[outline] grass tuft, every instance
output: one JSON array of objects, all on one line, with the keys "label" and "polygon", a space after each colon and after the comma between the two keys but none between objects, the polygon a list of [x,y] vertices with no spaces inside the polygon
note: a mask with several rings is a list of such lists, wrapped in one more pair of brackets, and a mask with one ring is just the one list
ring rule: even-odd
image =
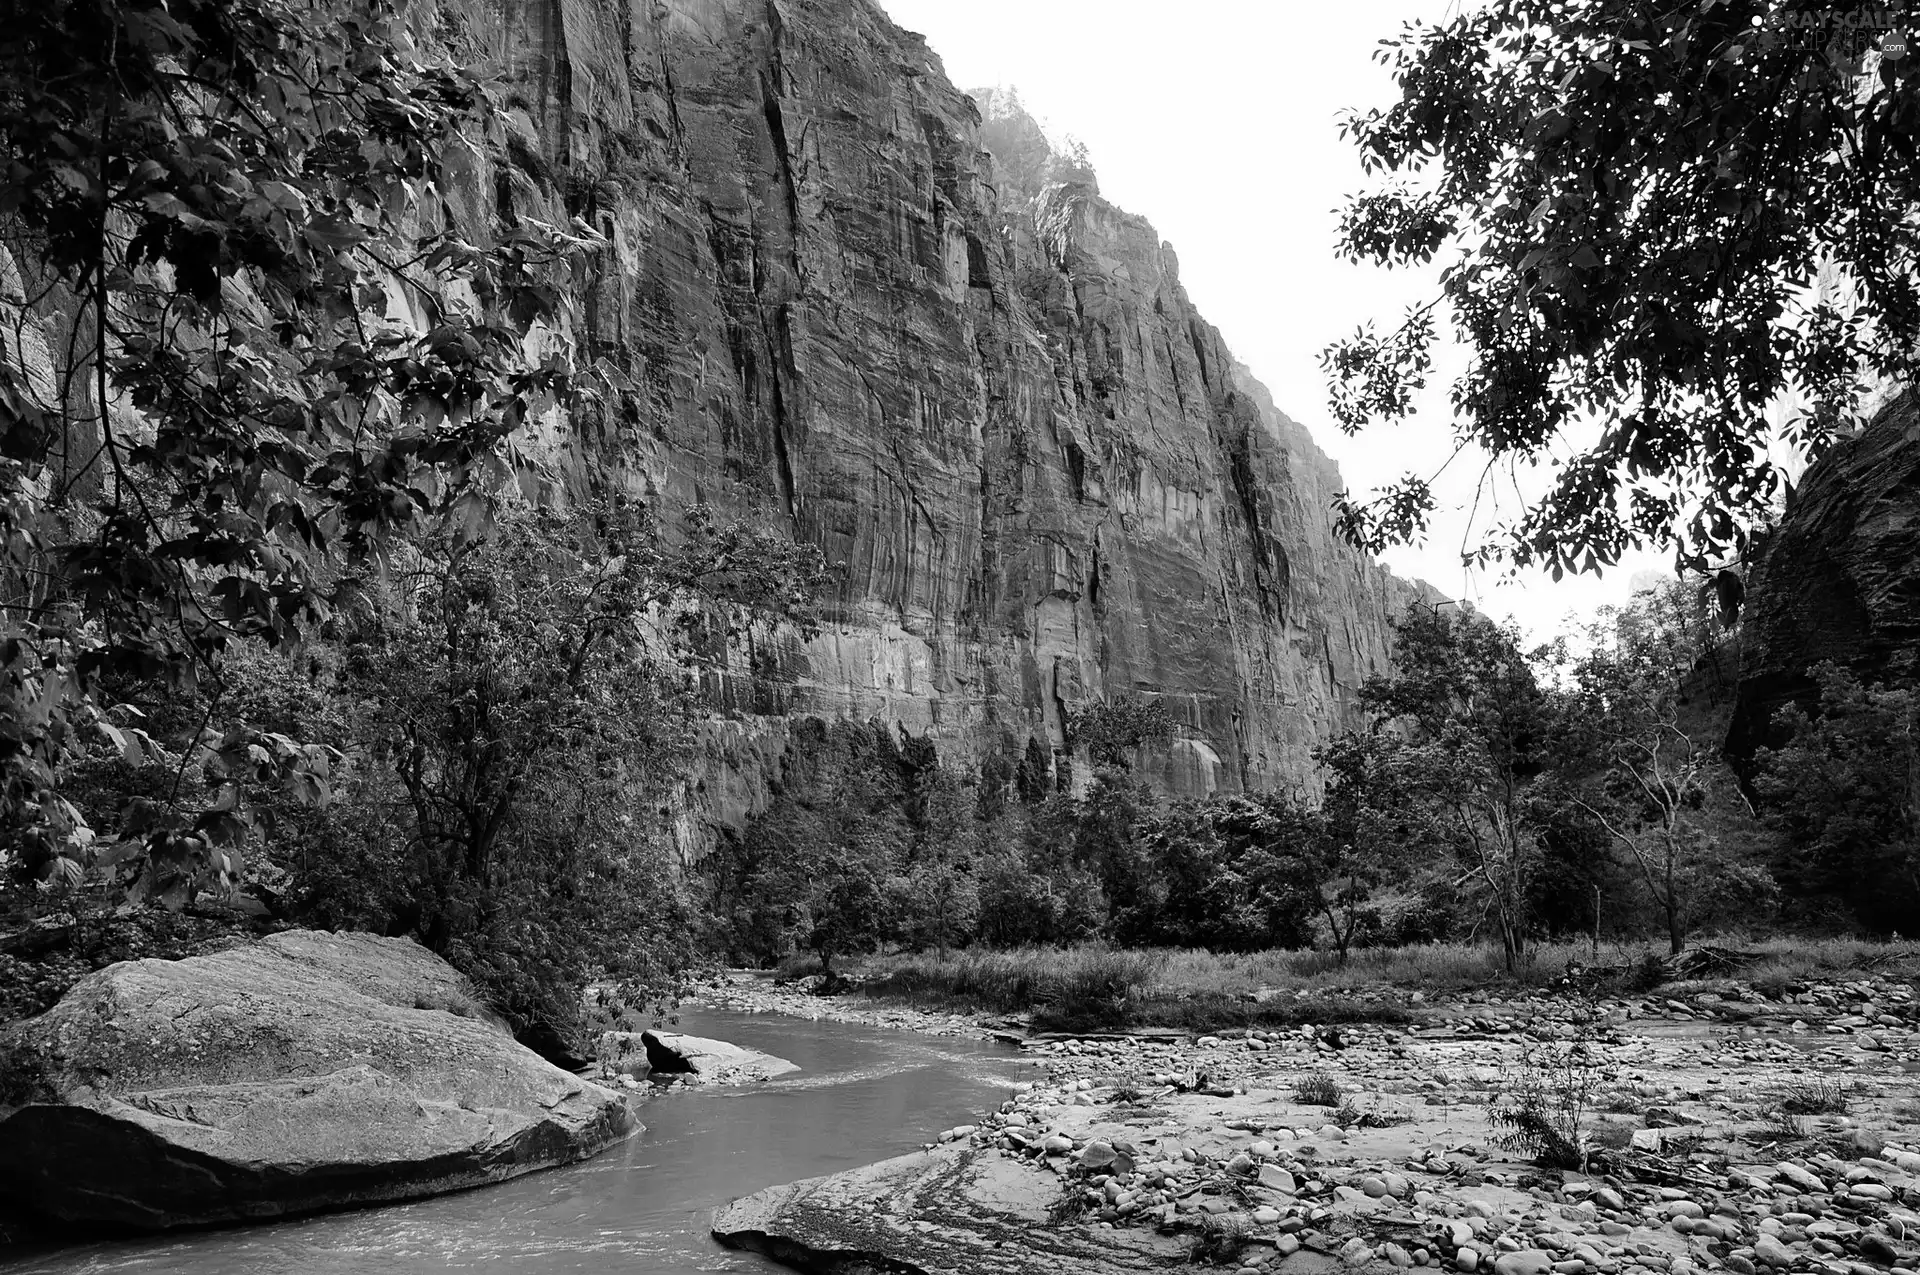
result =
[{"label": "grass tuft", "polygon": [[1778,1104],[1780,1111],[1792,1115],[1845,1115],[1848,1111],[1852,1085],[1828,1076],[1817,1076],[1812,1078],[1792,1081],[1781,1093]]},{"label": "grass tuft", "polygon": [[1324,1073],[1316,1073],[1299,1079],[1294,1088],[1293,1095],[1295,1101],[1305,1105],[1339,1108],[1343,1099],[1343,1092],[1334,1078]]}]

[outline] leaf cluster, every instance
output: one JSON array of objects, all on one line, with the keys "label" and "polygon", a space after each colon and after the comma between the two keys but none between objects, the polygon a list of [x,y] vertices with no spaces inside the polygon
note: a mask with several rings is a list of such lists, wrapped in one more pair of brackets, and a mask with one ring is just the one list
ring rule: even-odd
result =
[{"label": "leaf cluster", "polygon": [[[239,642],[288,645],[319,631],[353,600],[361,568],[387,571],[394,549],[443,519],[477,533],[493,491],[529,465],[514,436],[535,413],[574,394],[565,353],[528,340],[561,309],[573,260],[598,246],[592,232],[510,216],[477,241],[463,238],[449,209],[505,144],[488,87],[418,44],[413,6],[393,0],[7,0],[0,4],[0,567],[0,795],[10,836],[2,852],[16,873],[47,884],[131,861],[131,880],[171,904],[233,877],[232,851],[254,824],[239,780],[273,781],[316,804],[326,800],[327,760],[289,734],[258,731],[157,743],[106,688],[163,684],[182,697],[220,696],[220,659]],[[95,855],[92,826],[60,789],[71,769],[108,749],[138,769],[173,751],[179,775],[220,772],[234,779],[197,807],[181,805],[182,784],[127,812],[112,849]]]},{"label": "leaf cluster", "polygon": [[[1766,410],[1784,397],[1806,404],[1787,433],[1803,455],[1818,455],[1852,418],[1873,383],[1913,378],[1920,341],[1919,225],[1912,215],[1920,189],[1920,62],[1878,55],[1857,19],[1881,10],[1862,4],[1495,0],[1436,23],[1414,22],[1379,51],[1401,90],[1392,106],[1348,115],[1342,131],[1386,185],[1349,203],[1338,246],[1346,257],[1392,265],[1440,259],[1439,295],[1387,334],[1369,327],[1325,352],[1337,419],[1349,430],[1410,415],[1444,322],[1469,358],[1450,395],[1460,439],[1501,465],[1545,467],[1550,483],[1475,553],[1562,572],[1610,566],[1633,546],[1672,546],[1698,559],[1739,550],[1779,493]],[[1427,477],[1411,476],[1370,501],[1343,501],[1342,524],[1358,542],[1377,547],[1418,536],[1435,506]]]}]

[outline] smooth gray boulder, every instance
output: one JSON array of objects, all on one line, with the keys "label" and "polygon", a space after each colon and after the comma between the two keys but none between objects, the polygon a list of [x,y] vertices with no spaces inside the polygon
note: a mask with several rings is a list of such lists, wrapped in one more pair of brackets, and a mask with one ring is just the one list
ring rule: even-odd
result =
[{"label": "smooth gray boulder", "polygon": [[799,1069],[793,1062],[722,1041],[686,1035],[648,1030],[640,1034],[650,1072],[656,1075],[677,1075],[696,1083],[737,1084],[766,1080]]},{"label": "smooth gray boulder", "polygon": [[715,1212],[711,1233],[728,1247],[758,1252],[813,1275],[1111,1275],[1161,1270],[1188,1261],[1191,1241],[1139,1228],[1101,1229],[1052,1221],[1067,1189],[1060,1176],[1038,1165],[965,1146],[954,1145],[899,1157],[854,1170],[767,1189],[725,1205]]},{"label": "smooth gray boulder", "polygon": [[626,1097],[555,1067],[521,1045],[479,1004],[458,972],[411,941],[366,935],[295,931],[225,952],[178,961],[142,960],[117,964],[83,979],[51,1011],[0,1034],[0,1058],[10,1064],[0,1086],[0,1194],[53,1222],[150,1229],[250,1220],[418,1197],[489,1183],[588,1157],[640,1128]]}]

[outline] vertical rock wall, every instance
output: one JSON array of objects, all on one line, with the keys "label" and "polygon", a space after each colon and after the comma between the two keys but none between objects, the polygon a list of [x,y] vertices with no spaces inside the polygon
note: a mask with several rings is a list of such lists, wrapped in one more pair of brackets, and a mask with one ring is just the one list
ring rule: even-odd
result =
[{"label": "vertical rock wall", "polygon": [[1386,661],[1388,626],[1416,590],[1334,539],[1328,508],[1342,480],[1302,427],[1283,416],[1186,298],[1173,252],[1146,221],[1104,201],[1089,170],[1055,153],[1013,103],[957,91],[926,44],[864,0],[442,0],[443,36],[470,56],[506,68],[523,145],[510,172],[476,174],[467,198],[474,216],[582,217],[612,241],[570,339],[610,389],[603,412],[553,424],[566,484],[613,483],[674,502],[704,501],[790,531],[845,565],[824,631],[813,641],[774,640],[718,658],[709,682],[716,708],[698,817],[735,825],[758,805],[782,748],[785,714],[880,718],[933,737],[943,757],[964,764],[1038,739],[1059,746],[1064,712],[1104,696],[1159,698],[1179,725],[1177,741],[1141,764],[1176,792],[1313,784],[1310,750],[1349,721],[1353,692]]},{"label": "vertical rock wall", "polygon": [[1762,746],[1779,744],[1771,725],[1774,714],[1791,702],[1813,709],[1818,697],[1811,667],[1829,659],[1872,683],[1889,675],[1894,657],[1920,651],[1920,428],[1920,392],[1908,390],[1892,398],[1860,433],[1838,444],[1802,476],[1777,527],[1769,533],[1748,580],[1743,626],[1740,682],[1727,750],[1743,762]]}]

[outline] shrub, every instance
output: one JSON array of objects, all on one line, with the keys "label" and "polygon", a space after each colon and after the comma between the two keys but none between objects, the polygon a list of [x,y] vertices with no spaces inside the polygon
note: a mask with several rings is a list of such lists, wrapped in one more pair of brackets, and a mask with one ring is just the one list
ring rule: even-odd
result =
[{"label": "shrub", "polygon": [[1307,1105],[1339,1108],[1343,1099],[1343,1091],[1332,1077],[1324,1073],[1315,1073],[1296,1081],[1293,1093],[1294,1101]]},{"label": "shrub", "polygon": [[1164,706],[1158,701],[1147,702],[1121,699],[1107,703],[1096,704],[1069,714],[1065,725],[1067,738],[1071,746],[1084,748],[1096,766],[1126,767],[1136,749],[1171,739],[1173,723]]},{"label": "shrub", "polygon": [[1585,1171],[1590,1150],[1587,1123],[1592,1112],[1603,1063],[1599,1040],[1603,1018],[1596,1001],[1586,996],[1575,1012],[1572,1039],[1528,1048],[1517,1071],[1509,1076],[1489,1115],[1499,1132],[1494,1139],[1510,1150],[1531,1156],[1543,1167]]},{"label": "shrub", "polygon": [[1828,1114],[1843,1115],[1848,1112],[1852,1085],[1828,1076],[1816,1076],[1790,1082],[1779,1097],[1778,1107],[1780,1111],[1793,1115],[1819,1115]]},{"label": "shrub", "polygon": [[1869,685],[1831,662],[1812,670],[1819,690],[1818,717],[1798,708],[1783,709],[1775,726],[1790,739],[1777,750],[1761,750],[1755,760],[1754,785],[1763,800],[1763,815],[1782,841],[1774,869],[1801,914],[1834,926],[1848,911],[1876,933],[1899,928],[1920,912],[1920,692],[1913,688],[1915,665],[1911,657],[1899,663],[1887,684]]}]

